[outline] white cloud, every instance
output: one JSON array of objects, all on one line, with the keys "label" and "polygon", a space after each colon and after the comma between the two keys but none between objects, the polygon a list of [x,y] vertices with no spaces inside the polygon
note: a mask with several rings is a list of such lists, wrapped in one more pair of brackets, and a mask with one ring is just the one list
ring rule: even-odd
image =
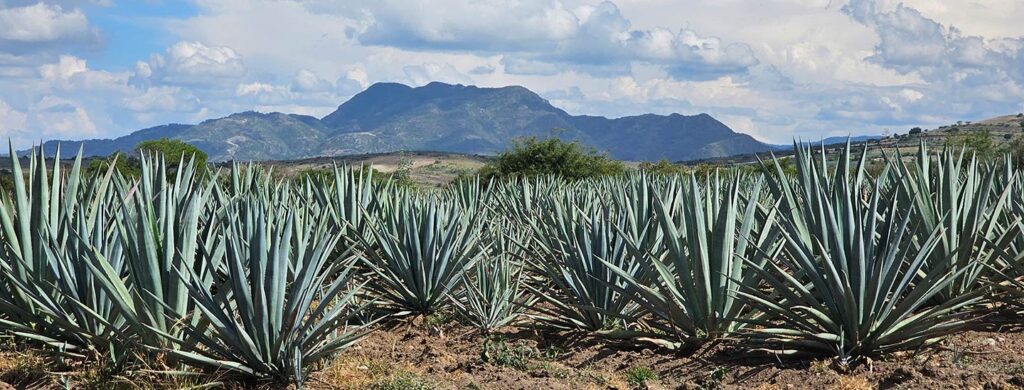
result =
[{"label": "white cloud", "polygon": [[[25,128],[27,117],[25,114],[14,109],[1,99],[0,101],[0,130],[4,130],[8,132],[21,130]],[[0,134],[1,135],[8,135],[6,134]]]},{"label": "white cloud", "polygon": [[194,112],[200,107],[200,100],[188,90],[178,87],[172,87],[160,86],[158,87],[150,87],[140,94],[123,98],[123,105],[130,110],[138,113],[151,114],[158,112],[182,112],[187,113]]},{"label": "white cloud", "polygon": [[70,55],[61,55],[58,63],[52,64],[47,64],[40,66],[40,73],[43,78],[47,80],[67,80],[77,74],[83,73],[87,70],[86,61]]},{"label": "white cloud", "polygon": [[240,55],[232,48],[220,46],[207,46],[202,43],[194,41],[181,41],[168,48],[165,54],[153,54],[147,64],[137,64],[136,69],[136,77],[143,79],[154,79],[161,83],[176,85],[199,85],[210,84],[239,79],[246,75],[247,69]]},{"label": "white cloud", "polygon": [[419,85],[435,80],[484,86],[524,85],[572,113],[617,116],[651,112],[693,114],[705,112],[770,142],[785,143],[794,136],[809,139],[830,135],[879,133],[883,127],[927,126],[1021,111],[1024,98],[1024,9],[1014,0],[779,0],[756,2],[737,0],[536,0],[450,0],[441,5],[425,0],[282,1],[204,0],[194,2],[197,14],[181,19],[168,18],[145,21],[165,30],[172,46],[141,61],[105,68],[111,57],[96,58],[100,34],[85,17],[96,9],[92,0],[0,1],[0,107],[0,121],[19,123],[36,139],[52,115],[61,131],[85,129],[76,139],[88,134],[112,136],[147,126],[170,122],[192,122],[250,109],[323,114],[376,81],[396,81]]},{"label": "white cloud", "polygon": [[464,51],[506,54],[503,64],[510,73],[525,74],[553,74],[570,67],[593,73],[628,73],[628,64],[635,61],[659,64],[666,67],[674,77],[704,79],[743,72],[758,63],[751,49],[743,43],[724,43],[718,38],[701,35],[690,29],[673,30],[668,28],[634,29],[615,4],[609,1],[568,9],[559,1],[518,2],[514,1],[492,1],[488,2],[454,1],[443,7],[432,7],[424,2],[411,5],[409,1],[395,2],[386,1],[364,8],[373,21],[357,36],[363,44],[388,46],[417,51]]},{"label": "white cloud", "polygon": [[31,107],[31,116],[29,121],[37,132],[45,138],[84,138],[97,135],[98,131],[89,114],[84,107],[75,101],[55,96],[45,96]]},{"label": "white cloud", "polygon": [[326,92],[334,89],[334,85],[329,81],[321,78],[315,73],[306,69],[301,69],[296,74],[291,84],[291,90],[298,92]]},{"label": "white cloud", "polygon": [[369,74],[362,68],[355,68],[350,70],[336,81],[336,90],[339,95],[344,96],[351,96],[367,88],[370,84]]},{"label": "white cloud", "polygon": [[472,84],[472,80],[468,76],[449,64],[445,63],[426,63],[417,65],[408,65],[403,68],[406,78],[404,81],[413,85],[424,85],[430,82],[435,81],[457,84]]},{"label": "white cloud", "polygon": [[506,55],[501,58],[501,64],[505,72],[512,74],[527,75],[537,75],[550,76],[555,75],[564,71],[564,67],[552,63],[528,59],[517,56]]},{"label": "white cloud", "polygon": [[40,43],[64,40],[94,39],[95,33],[90,27],[87,18],[83,12],[77,9],[66,11],[59,5],[51,5],[40,2],[33,5],[9,8],[0,8],[0,41],[31,43]]},{"label": "white cloud", "polygon": [[44,64],[39,67],[39,73],[43,80],[51,82],[53,86],[61,88],[75,88],[96,90],[101,89],[122,89],[127,87],[128,74],[119,74],[89,69],[85,60],[69,55],[61,55],[56,63]]},{"label": "white cloud", "polygon": [[273,86],[268,84],[257,82],[252,82],[254,83],[239,84],[235,92],[237,96],[255,95],[259,95],[273,92],[277,89]]}]

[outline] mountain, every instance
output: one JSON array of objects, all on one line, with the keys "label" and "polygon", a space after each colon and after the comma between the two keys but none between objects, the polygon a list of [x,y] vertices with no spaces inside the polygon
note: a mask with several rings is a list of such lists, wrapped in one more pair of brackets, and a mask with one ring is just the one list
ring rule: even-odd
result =
[{"label": "mountain", "polygon": [[337,110],[322,118],[294,114],[243,112],[193,125],[174,124],[144,129],[113,140],[49,141],[43,145],[49,154],[60,143],[65,150],[84,146],[85,155],[106,155],[116,151],[129,151],[139,142],[163,137],[184,140],[207,152],[213,161],[242,160],[282,160],[325,156],[402,151],[428,151],[491,154],[504,150],[515,138],[527,136],[555,136],[568,140],[576,140],[623,160],[688,160],[767,151],[773,148],[745,134],[737,133],[707,114],[690,116],[649,114],[610,119],[598,116],[573,116],[554,106],[534,92],[519,86],[488,88],[434,82],[421,87],[412,87],[395,83],[377,83],[340,105]]},{"label": "mountain", "polygon": [[[813,145],[811,146],[844,144],[848,141],[852,143],[859,143],[878,140],[882,139],[884,137],[877,135],[863,135],[859,136],[838,136],[828,137],[818,140],[798,141],[803,145]],[[776,144],[771,146],[778,150],[789,150],[793,149],[793,144]]]}]

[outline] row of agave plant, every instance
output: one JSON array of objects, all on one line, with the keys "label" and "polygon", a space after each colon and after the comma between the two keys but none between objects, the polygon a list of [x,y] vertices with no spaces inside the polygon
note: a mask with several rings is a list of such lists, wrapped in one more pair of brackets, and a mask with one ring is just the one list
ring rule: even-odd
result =
[{"label": "row of agave plant", "polygon": [[726,339],[750,350],[789,355],[832,355],[843,361],[926,346],[975,322],[999,306],[1020,304],[1024,295],[1024,181],[1010,163],[981,163],[956,150],[929,153],[923,145],[916,156],[889,155],[881,172],[869,173],[866,151],[831,154],[797,145],[795,174],[786,174],[775,159],[763,162],[761,174],[724,170],[701,178],[693,175],[650,177],[642,173],[580,181],[543,177],[495,182],[462,181],[440,191],[420,192],[394,186],[361,169],[335,168],[332,181],[285,182],[253,165],[211,170],[184,160],[170,165],[159,156],[143,156],[140,178],[128,179],[112,168],[94,176],[82,174],[80,157],[62,167],[33,152],[27,171],[13,157],[13,187],[0,196],[0,330],[66,358],[103,362],[114,371],[161,362],[167,370],[205,370],[300,383],[311,371],[364,336],[376,322],[451,310],[485,334],[510,326],[530,326],[643,342],[684,350]]}]

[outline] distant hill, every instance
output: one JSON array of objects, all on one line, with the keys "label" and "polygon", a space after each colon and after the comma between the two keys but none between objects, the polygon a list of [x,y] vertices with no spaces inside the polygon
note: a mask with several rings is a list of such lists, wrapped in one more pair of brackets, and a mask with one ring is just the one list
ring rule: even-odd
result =
[{"label": "distant hill", "polygon": [[[882,139],[883,137],[879,135],[865,135],[863,136],[843,136],[829,137],[817,140],[807,140],[801,141],[801,144],[808,145],[828,145],[845,144],[846,142],[857,143]],[[777,144],[772,146],[777,150],[788,150],[793,148],[793,144]]]},{"label": "distant hill", "polygon": [[85,155],[106,155],[118,150],[129,151],[139,142],[164,137],[178,139],[195,145],[209,154],[212,161],[243,160],[281,160],[343,155],[403,151],[430,151],[481,154],[492,154],[504,149],[516,138],[526,136],[556,136],[563,139],[576,140],[623,160],[691,160],[767,151],[773,148],[747,135],[735,132],[708,114],[690,116],[649,114],[611,119],[598,116],[574,116],[552,105],[535,93],[522,87],[483,88],[434,82],[417,88],[395,83],[376,83],[341,105],[337,110],[321,119],[295,114],[243,112],[193,125],[172,124],[145,129],[112,140],[48,141],[43,146],[50,154],[60,143],[66,151],[84,145]]}]

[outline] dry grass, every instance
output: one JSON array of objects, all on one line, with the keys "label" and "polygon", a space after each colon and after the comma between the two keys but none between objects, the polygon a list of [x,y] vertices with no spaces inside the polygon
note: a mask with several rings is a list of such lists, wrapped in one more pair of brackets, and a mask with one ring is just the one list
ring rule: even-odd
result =
[{"label": "dry grass", "polygon": [[834,390],[874,390],[875,386],[871,382],[864,378],[859,376],[841,376],[836,381],[829,389]]},{"label": "dry grass", "polygon": [[30,351],[4,351],[0,353],[0,381],[13,385],[18,388],[23,388],[44,387],[53,383],[46,360],[38,354]]},{"label": "dry grass", "polygon": [[393,389],[410,389],[410,390],[435,388],[436,384],[434,380],[424,375],[409,364],[396,364],[386,361],[361,357],[351,357],[343,356],[337,358],[328,366],[313,375],[311,379],[307,384],[309,388],[320,389],[337,389],[341,390],[374,389],[388,390]]}]

